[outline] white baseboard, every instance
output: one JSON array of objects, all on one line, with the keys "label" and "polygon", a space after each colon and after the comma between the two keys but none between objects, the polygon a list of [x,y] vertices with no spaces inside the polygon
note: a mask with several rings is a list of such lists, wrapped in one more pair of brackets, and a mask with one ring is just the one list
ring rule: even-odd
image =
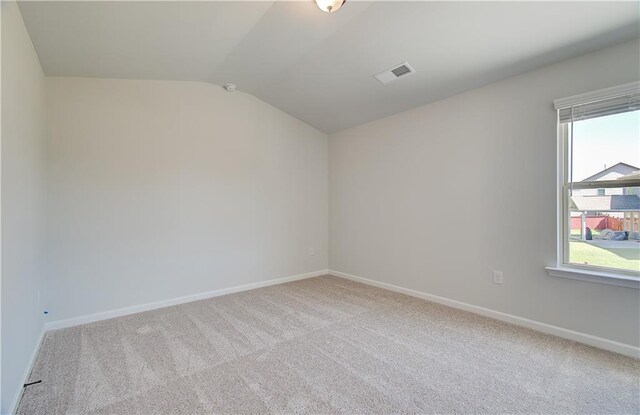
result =
[{"label": "white baseboard", "polygon": [[333,270],[329,270],[329,274],[335,276],[378,287],[412,296],[495,319],[574,341],[621,354],[632,357],[640,358],[640,347],[622,343],[544,323],[486,308],[431,294],[426,293],[381,282]]},{"label": "white baseboard", "polygon": [[18,389],[12,402],[9,408],[8,414],[14,414],[16,410],[22,396],[24,389],[23,384],[26,383],[32,370],[36,358],[41,345],[44,338],[45,331],[43,327],[40,333],[38,340],[35,345],[25,369],[25,373],[23,374],[22,381],[19,385],[19,389]]},{"label": "white baseboard", "polygon": [[200,293],[144,304],[91,314],[73,318],[49,322],[45,323],[45,331],[70,327],[113,318],[185,303],[224,295],[294,281],[328,274],[329,270],[325,269],[312,272],[258,282]]}]

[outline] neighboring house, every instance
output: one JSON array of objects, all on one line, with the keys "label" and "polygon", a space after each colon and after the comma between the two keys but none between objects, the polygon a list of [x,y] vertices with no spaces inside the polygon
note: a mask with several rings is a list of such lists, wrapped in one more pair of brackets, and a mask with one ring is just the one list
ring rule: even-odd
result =
[{"label": "neighboring house", "polygon": [[[588,224],[596,224],[606,227],[630,232],[630,237],[636,239],[640,238],[639,232],[640,220],[640,187],[622,187],[618,188],[574,189],[570,207],[572,219],[571,228],[580,228],[583,239],[586,234],[585,229]],[[640,178],[640,168],[620,162],[593,175],[581,181],[586,182],[620,180],[627,180]]]},{"label": "neighboring house", "polygon": [[[640,180],[640,170],[638,170],[634,172],[617,178],[617,180]],[[631,195],[629,194],[634,194],[638,196],[640,196],[640,187],[627,187],[624,194]]]},{"label": "neighboring house", "polygon": [[[597,173],[589,177],[585,178],[582,182],[594,181],[617,180],[629,177],[631,178],[640,173],[640,167],[636,167],[625,163],[620,162]],[[612,195],[635,194],[640,194],[639,188],[635,187],[628,188],[588,189],[574,190],[573,194],[576,196],[599,196]]]}]

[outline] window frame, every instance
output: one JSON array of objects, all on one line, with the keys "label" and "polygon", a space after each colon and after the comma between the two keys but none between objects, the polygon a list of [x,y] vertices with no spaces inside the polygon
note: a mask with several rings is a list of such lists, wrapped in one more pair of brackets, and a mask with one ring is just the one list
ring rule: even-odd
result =
[{"label": "window frame", "polygon": [[[567,184],[570,148],[568,129],[568,124],[559,122],[561,118],[557,117],[557,200],[556,209],[557,215],[556,230],[556,243],[557,249],[555,266],[547,266],[546,271],[551,276],[626,287],[640,289],[640,273],[633,271],[621,270],[591,265],[572,264],[567,262],[570,244],[570,219],[569,198]],[[635,94],[640,94],[640,81],[561,99],[553,101],[556,110],[586,103],[593,102]]]}]

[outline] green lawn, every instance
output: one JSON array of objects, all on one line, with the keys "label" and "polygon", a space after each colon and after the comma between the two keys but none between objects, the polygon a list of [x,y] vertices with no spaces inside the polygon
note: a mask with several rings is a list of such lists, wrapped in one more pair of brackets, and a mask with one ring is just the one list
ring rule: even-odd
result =
[{"label": "green lawn", "polygon": [[576,241],[570,241],[570,262],[576,264],[586,264],[604,267],[640,271],[640,243],[637,249],[630,248],[626,249],[602,248],[594,246],[584,242]]}]

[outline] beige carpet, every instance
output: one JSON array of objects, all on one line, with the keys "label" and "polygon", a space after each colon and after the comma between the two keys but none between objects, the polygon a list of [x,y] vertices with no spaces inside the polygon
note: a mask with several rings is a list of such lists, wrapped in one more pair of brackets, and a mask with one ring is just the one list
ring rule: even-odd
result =
[{"label": "beige carpet", "polygon": [[43,382],[26,388],[18,414],[191,414],[214,413],[511,413],[640,413],[640,361],[402,295],[333,277],[320,277],[191,303],[47,333],[29,380]]}]

